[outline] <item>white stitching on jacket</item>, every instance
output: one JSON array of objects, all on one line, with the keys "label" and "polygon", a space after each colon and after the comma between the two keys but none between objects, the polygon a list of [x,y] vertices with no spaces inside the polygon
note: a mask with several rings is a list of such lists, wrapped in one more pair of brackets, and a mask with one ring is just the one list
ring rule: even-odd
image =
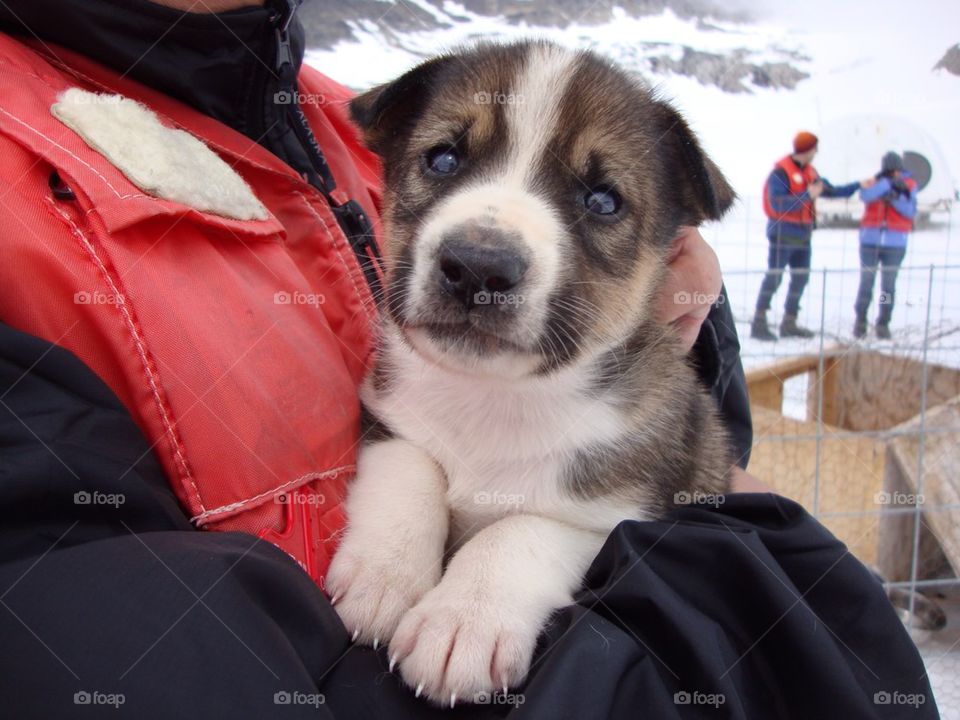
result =
[{"label": "white stitching on jacket", "polygon": [[309,482],[335,477],[343,472],[357,469],[355,465],[344,465],[322,472],[312,472],[286,482],[276,487],[249,498],[216,508],[207,510],[191,518],[191,522],[200,525],[201,521],[213,515],[222,514],[239,509],[248,504],[253,503],[267,496],[279,493],[293,486],[299,486]]}]

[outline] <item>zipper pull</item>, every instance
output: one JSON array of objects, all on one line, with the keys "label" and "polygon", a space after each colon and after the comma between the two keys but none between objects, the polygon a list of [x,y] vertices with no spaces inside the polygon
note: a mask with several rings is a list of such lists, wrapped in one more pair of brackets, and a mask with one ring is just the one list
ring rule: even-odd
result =
[{"label": "zipper pull", "polygon": [[303,0],[282,0],[282,8],[279,14],[275,19],[277,24],[275,30],[277,45],[277,54],[275,64],[275,70],[283,76],[286,67],[292,67],[294,61],[289,34],[289,29],[300,3]]}]

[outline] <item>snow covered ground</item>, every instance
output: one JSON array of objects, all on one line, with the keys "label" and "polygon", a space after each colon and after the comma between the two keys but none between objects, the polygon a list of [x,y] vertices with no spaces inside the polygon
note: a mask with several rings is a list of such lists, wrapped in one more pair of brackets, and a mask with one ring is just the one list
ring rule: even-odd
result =
[{"label": "snow covered ground", "polygon": [[[863,342],[886,351],[904,353],[922,359],[925,337],[930,362],[960,366],[960,208],[955,206],[952,212],[936,215],[936,225],[914,231],[898,280],[892,327],[894,338],[886,342],[868,338]],[[786,356],[819,352],[821,338],[763,343],[749,339],[749,326],[760,284],[765,273],[768,243],[765,234],[766,219],[761,210],[759,197],[743,198],[723,221],[705,226],[701,231],[719,255],[741,339],[744,365],[750,367]],[[816,330],[823,329],[823,345],[852,342],[853,306],[859,283],[858,230],[834,228],[814,231],[811,277],[801,304],[800,323]],[[785,276],[773,303],[771,325],[780,320],[789,277]],[[875,320],[880,289],[878,276],[869,319]]]}]

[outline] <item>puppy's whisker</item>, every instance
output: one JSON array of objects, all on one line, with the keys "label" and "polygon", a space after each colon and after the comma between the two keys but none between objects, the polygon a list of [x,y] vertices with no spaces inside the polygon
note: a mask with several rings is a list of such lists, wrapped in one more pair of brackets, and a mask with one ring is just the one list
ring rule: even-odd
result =
[{"label": "puppy's whisker", "polygon": [[563,301],[556,303],[556,306],[570,315],[573,319],[580,320],[586,326],[597,325],[602,324],[603,316],[598,310]]}]

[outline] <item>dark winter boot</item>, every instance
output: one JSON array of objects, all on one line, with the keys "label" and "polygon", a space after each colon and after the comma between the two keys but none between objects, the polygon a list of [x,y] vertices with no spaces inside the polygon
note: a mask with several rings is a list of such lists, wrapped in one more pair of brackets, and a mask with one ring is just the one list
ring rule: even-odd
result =
[{"label": "dark winter boot", "polygon": [[855,338],[860,339],[865,337],[867,333],[867,319],[863,316],[858,316],[855,321],[853,329],[853,334]]},{"label": "dark winter boot", "polygon": [[770,331],[766,316],[766,311],[757,310],[755,314],[751,327],[751,338],[763,341],[777,341],[777,336]]},{"label": "dark winter boot", "polygon": [[780,326],[780,337],[792,337],[808,339],[814,337],[815,334],[812,331],[797,324],[797,317],[794,315],[785,315]]},{"label": "dark winter boot", "polygon": [[876,335],[878,339],[884,340],[888,340],[892,337],[890,329],[888,324],[878,322],[875,329]]}]

